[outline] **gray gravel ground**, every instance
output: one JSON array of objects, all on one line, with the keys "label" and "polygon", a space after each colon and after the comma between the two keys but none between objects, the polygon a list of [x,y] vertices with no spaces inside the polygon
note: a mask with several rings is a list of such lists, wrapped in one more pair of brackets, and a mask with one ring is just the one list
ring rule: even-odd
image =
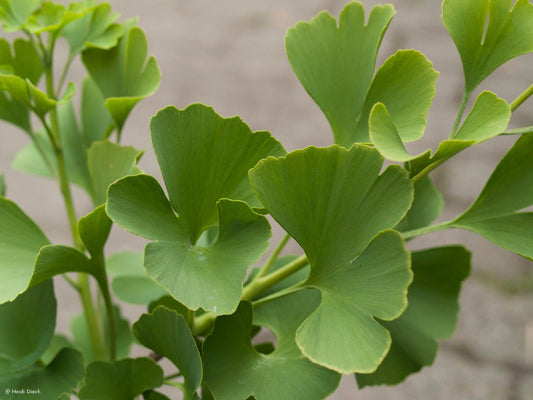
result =
[{"label": "gray gravel ground", "polygon": [[[148,120],[157,110],[171,103],[182,109],[194,101],[211,105],[223,116],[239,115],[255,130],[269,130],[290,150],[311,145],[329,145],[333,141],[326,120],[294,75],[285,56],[283,41],[284,32],[298,20],[308,20],[324,8],[337,16],[346,0],[298,0],[288,1],[228,0],[224,1],[190,0],[111,0],[114,7],[125,19],[140,15],[140,24],[147,33],[151,51],[159,62],[163,76],[160,89],[155,96],[138,106],[126,126],[123,142],[148,150],[140,165],[147,173],[160,176],[149,142]],[[531,278],[533,270],[530,262],[499,248],[472,233],[453,230],[435,234],[413,241],[412,248],[418,248],[447,243],[465,243],[473,252],[473,276],[466,282],[460,298],[461,308],[455,337],[443,343],[435,364],[398,386],[357,389],[352,377],[345,377],[338,392],[330,397],[336,400],[359,399],[525,400],[533,398],[533,291],[520,294],[507,294],[502,289],[502,283]],[[391,0],[398,12],[384,40],[379,58],[380,62],[400,48],[416,48],[424,53],[441,73],[437,83],[437,95],[430,114],[426,138],[410,147],[413,152],[433,147],[449,134],[462,92],[462,73],[458,55],[440,20],[440,0]],[[26,137],[5,124],[0,124],[0,169],[6,172],[9,196],[33,217],[56,243],[70,243],[69,234],[60,196],[55,183],[19,173],[10,169],[13,153],[27,143]],[[479,192],[497,162],[511,145],[513,138],[498,138],[461,154],[432,175],[448,202],[442,219],[452,217],[466,208]],[[533,82],[532,58],[528,56],[509,62],[483,85],[510,101]],[[111,240],[112,250],[140,249],[144,241],[115,229]],[[70,289],[58,281],[62,311],[70,316],[79,310],[78,301]],[[513,115],[513,127],[533,125],[533,99]],[[79,215],[90,210],[90,202],[78,190],[75,194]],[[139,307],[128,307],[127,314],[133,322],[144,310]],[[58,322],[59,330],[68,331],[68,316]],[[82,69],[75,64],[72,77],[78,79]],[[367,9],[378,2],[364,0]],[[288,250],[298,251],[293,242]]]}]

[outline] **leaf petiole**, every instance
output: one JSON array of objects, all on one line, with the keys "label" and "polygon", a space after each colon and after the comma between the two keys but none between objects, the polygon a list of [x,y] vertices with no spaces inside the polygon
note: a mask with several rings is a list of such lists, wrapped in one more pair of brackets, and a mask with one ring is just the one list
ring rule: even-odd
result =
[{"label": "leaf petiole", "polygon": [[409,239],[413,238],[430,233],[431,233],[446,229],[453,227],[453,220],[451,221],[447,221],[433,225],[408,231],[401,232],[403,239]]},{"label": "leaf petiole", "polygon": [[455,121],[453,127],[452,131],[450,135],[450,139],[454,137],[458,130],[468,102],[471,96],[472,92],[470,91],[465,90]]},{"label": "leaf petiole", "polygon": [[259,279],[266,275],[271,267],[274,263],[283,249],[291,238],[291,237],[287,232],[278,245],[274,250],[263,267],[261,269],[254,279],[255,280]]},{"label": "leaf petiole", "polygon": [[532,95],[533,95],[533,84],[530,86],[515,99],[510,105],[511,111],[514,111]]}]

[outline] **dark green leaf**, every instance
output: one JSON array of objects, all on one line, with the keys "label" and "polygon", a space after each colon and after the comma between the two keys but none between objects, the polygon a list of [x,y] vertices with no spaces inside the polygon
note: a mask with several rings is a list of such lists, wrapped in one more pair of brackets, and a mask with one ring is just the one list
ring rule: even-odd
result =
[{"label": "dark green leaf", "polygon": [[47,365],[53,361],[54,359],[63,348],[72,347],[69,339],[65,336],[61,334],[55,334],[52,339],[48,348],[42,355],[40,359],[43,364]]},{"label": "dark green leaf", "polygon": [[202,379],[202,364],[199,352],[195,341],[183,316],[179,315],[175,312],[163,307],[159,307],[149,315],[145,314],[133,325],[133,331],[138,340],[145,346],[170,360],[178,369],[182,374],[184,378],[184,395],[186,399],[191,399],[199,387]]},{"label": "dark green leaf", "polygon": [[294,336],[298,327],[320,302],[319,292],[312,290],[306,290],[270,301],[255,307],[253,313],[253,324],[267,326],[276,336],[278,344],[274,352],[267,355],[257,352],[251,344],[250,337],[252,326],[252,306],[244,301],[233,315],[219,317],[216,321],[214,331],[206,340],[203,347],[206,380],[216,400],[244,400],[252,396],[258,400],[280,399],[303,400],[317,400],[325,398],[334,391],[340,381],[340,375],[332,371],[314,364],[304,357],[295,342]]},{"label": "dark green leaf", "polygon": [[0,176],[0,196],[5,197],[6,193],[6,186],[5,177],[3,173],[1,173]]},{"label": "dark green leaf", "polygon": [[120,132],[132,108],[141,100],[152,95],[158,88],[160,81],[160,72],[154,57],[147,58],[147,41],[146,36],[142,29],[132,26],[120,40],[118,46],[107,50],[96,48],[89,48],[82,53],[82,60],[93,79],[100,89],[106,99],[105,104]]},{"label": "dark green leaf", "polygon": [[409,375],[418,371],[425,366],[431,365],[435,358],[438,346],[436,339],[447,339],[454,333],[459,308],[458,297],[462,281],[467,277],[470,271],[470,253],[461,246],[435,248],[412,253],[413,282],[409,288],[408,299],[408,306],[405,312],[396,320],[382,323],[391,333],[392,341],[391,349],[384,360],[373,374],[355,374],[359,387],[383,384],[393,385],[401,382]]},{"label": "dark green leaf", "polygon": [[125,359],[111,363],[101,362],[94,362],[88,366],[85,381],[85,385],[80,389],[79,396],[80,400],[130,400],[150,389],[160,387],[163,383],[163,370],[154,360],[147,358],[138,358],[134,359]]},{"label": "dark green leaf", "polygon": [[81,238],[92,258],[96,259],[103,254],[103,249],[108,238],[111,229],[112,223],[105,211],[105,206],[102,204],[87,215],[81,218],[78,223],[78,228]]},{"label": "dark green leaf", "polygon": [[14,300],[0,305],[0,353],[0,377],[11,377],[15,372],[26,368],[41,358],[51,342],[55,328],[57,305],[52,281],[49,280],[33,288],[29,289]]},{"label": "dark green leaf", "polygon": [[364,6],[358,2],[352,2],[344,8],[339,18],[339,23],[328,13],[324,11],[309,22],[300,22],[293,28],[289,29],[285,39],[286,50],[292,68],[304,87],[324,112],[332,128],[336,143],[347,147],[362,138],[357,138],[355,128],[371,83],[378,49],[384,34],[395,12],[391,5],[373,7],[366,25]]},{"label": "dark green leaf", "polygon": [[443,209],[444,203],[443,197],[439,190],[435,186],[429,176],[425,176],[424,178],[415,183],[414,187],[415,191],[415,195],[413,203],[405,219],[407,225],[404,230],[411,230],[421,228],[427,226],[440,216]]},{"label": "dark green leaf", "polygon": [[36,224],[14,203],[7,199],[0,197],[0,238],[0,304],[14,299],[27,288],[33,273],[36,258],[41,247],[50,243],[44,234]]},{"label": "dark green leaf", "polygon": [[461,56],[465,77],[465,90],[470,92],[498,67],[513,58],[533,51],[533,5],[527,0],[518,0],[511,9],[514,0],[444,0],[442,8],[442,18],[445,26],[455,42]]}]

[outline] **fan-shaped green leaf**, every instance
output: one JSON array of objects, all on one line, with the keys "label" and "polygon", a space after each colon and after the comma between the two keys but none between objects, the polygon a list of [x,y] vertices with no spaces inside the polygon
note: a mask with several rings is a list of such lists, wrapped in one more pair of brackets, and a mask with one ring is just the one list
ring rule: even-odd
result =
[{"label": "fan-shaped green leaf", "polygon": [[[111,13],[111,5],[106,3],[90,7],[82,7],[82,11],[85,11],[82,17],[64,27],[62,32],[69,44],[71,55],[77,54],[88,48],[110,49],[116,46],[120,38],[124,34],[124,30],[122,26],[113,22],[118,18],[118,13]],[[75,12],[79,10],[71,4],[70,9]]]},{"label": "fan-shaped green leaf", "polygon": [[512,8],[513,0],[444,0],[442,8],[442,18],[445,26],[455,42],[461,57],[465,76],[465,90],[470,93],[489,75],[502,64],[513,58],[533,51],[533,5],[527,0],[517,0]]},{"label": "fan-shaped green leaf", "polygon": [[110,233],[112,223],[105,211],[105,206],[102,204],[87,215],[81,218],[78,223],[78,228],[81,238],[92,258],[97,258],[103,254],[103,249]]},{"label": "fan-shaped green leaf", "polygon": [[26,291],[11,302],[0,305],[0,345],[0,379],[12,377],[15,372],[26,368],[38,360],[47,349],[51,341],[55,329],[57,305],[52,281],[48,280],[37,286]]},{"label": "fan-shaped green leaf", "polygon": [[34,12],[27,22],[25,27],[30,32],[36,34],[40,34],[47,32],[53,36],[54,38],[58,36],[62,29],[68,24],[82,17],[85,13],[75,13],[61,4],[57,4],[46,0],[36,12]]},{"label": "fan-shaped green leaf", "polygon": [[88,76],[83,80],[81,98],[81,110],[80,110],[82,130],[87,149],[94,141],[99,141],[104,139],[108,129],[114,123],[105,105],[105,99],[99,89],[90,76]]},{"label": "fan-shaped green leaf", "polygon": [[118,179],[131,174],[137,173],[138,169],[136,166],[138,160],[142,153],[131,146],[122,146],[105,140],[98,142],[93,142],[87,153],[88,163],[88,168],[91,176],[94,198],[94,203],[97,205],[105,203],[107,189],[109,185]]},{"label": "fan-shaped green leaf", "polygon": [[120,252],[109,256],[106,264],[108,273],[113,277],[111,287],[116,296],[122,301],[133,304],[147,304],[158,299],[167,294],[167,292],[146,275],[143,265],[143,253]]},{"label": "fan-shaped green leaf", "polygon": [[355,374],[359,387],[383,384],[393,385],[403,381],[408,375],[418,371],[425,366],[431,365],[435,358],[438,346],[436,339],[445,339],[451,337],[454,331],[459,307],[457,302],[462,281],[467,277],[470,271],[470,253],[462,247],[455,246],[436,248],[412,253],[413,282],[409,288],[407,309],[398,319],[388,322],[383,320],[382,324],[390,331],[392,339],[392,345],[386,357],[375,372],[371,374]]},{"label": "fan-shaped green leaf", "polygon": [[154,57],[147,58],[147,43],[146,36],[142,29],[132,26],[120,40],[118,46],[110,49],[89,48],[82,53],[82,60],[91,76],[102,92],[106,100],[105,104],[120,132],[132,108],[141,100],[152,95],[158,88],[160,81],[160,72]]},{"label": "fan-shaped green leaf", "polygon": [[285,151],[279,142],[267,132],[253,132],[240,118],[222,118],[212,108],[199,104],[192,104],[184,110],[168,107],[158,112],[152,119],[150,125],[153,145],[155,150],[172,206],[179,216],[184,226],[191,234],[191,239],[194,243],[202,232],[209,227],[217,224],[217,201],[222,198],[245,201],[252,207],[259,207],[260,203],[254,194],[247,177],[248,170],[264,157],[285,155]]},{"label": "fan-shaped green leaf", "polygon": [[[373,320],[373,316],[392,320],[402,312],[406,304],[406,288],[411,278],[408,254],[398,233],[386,232],[373,239],[379,232],[395,226],[407,212],[412,201],[413,187],[405,171],[395,166],[390,167],[380,176],[383,159],[376,150],[356,145],[349,150],[335,146],[320,149],[311,148],[291,153],[284,158],[270,158],[259,163],[250,173],[252,183],[259,197],[275,219],[302,246],[310,262],[311,270],[306,285],[320,289],[322,293],[322,304],[299,329],[297,341],[304,354],[315,362],[344,373],[359,371],[373,371],[384,357],[390,343],[388,332]],[[316,340],[328,336],[335,340]]]},{"label": "fan-shaped green leaf", "polygon": [[7,32],[13,32],[21,29],[28,19],[37,8],[41,2],[41,0],[0,0],[0,21],[4,30]]},{"label": "fan-shaped green leaf", "polygon": [[33,273],[36,258],[41,247],[50,243],[44,234],[36,224],[13,202],[7,199],[0,197],[0,238],[0,304],[14,299],[27,288]]},{"label": "fan-shaped green leaf", "polygon": [[233,315],[219,317],[216,321],[214,331],[206,340],[203,347],[206,380],[216,399],[225,400],[244,400],[252,397],[258,400],[278,399],[309,400],[319,400],[325,398],[334,391],[340,381],[340,375],[332,371],[312,363],[302,355],[294,340],[296,330],[309,313],[315,309],[320,301],[319,292],[311,290],[306,290],[263,303],[253,309],[253,324],[267,326],[277,337],[277,348],[270,354],[266,355],[257,352],[250,342],[252,326],[252,306],[244,301]]},{"label": "fan-shaped green leaf", "polygon": [[404,219],[399,225],[406,224],[400,229],[398,227],[394,228],[398,230],[412,230],[427,226],[439,217],[443,209],[444,203],[443,197],[439,190],[434,185],[429,176],[426,176],[414,184],[415,195],[413,203],[408,213]]},{"label": "fan-shaped green leaf", "polygon": [[334,17],[323,11],[309,22],[300,22],[288,31],[285,40],[287,55],[294,71],[304,87],[325,114],[332,128],[336,143],[347,146],[362,138],[357,137],[355,128],[371,83],[378,49],[384,34],[395,12],[391,5],[373,7],[365,26],[365,13],[363,5],[358,2],[352,2],[345,7],[340,16],[338,26]]},{"label": "fan-shaped green leaf", "polygon": [[163,307],[159,307],[149,315],[145,314],[133,325],[133,331],[138,340],[145,346],[170,360],[178,369],[182,374],[184,378],[184,395],[186,400],[193,399],[194,394],[199,388],[202,378],[202,364],[200,355],[196,343],[184,318],[175,312]]},{"label": "fan-shaped green leaf", "polygon": [[130,400],[150,389],[160,387],[163,383],[163,370],[154,360],[147,358],[137,358],[135,359],[125,359],[111,363],[97,361],[88,366],[84,384],[79,393],[80,400]]},{"label": "fan-shaped green leaf", "polygon": [[[8,378],[5,382],[2,382],[0,377],[0,389],[4,394],[7,387],[12,391],[7,398],[9,399],[24,400],[34,397],[38,397],[48,399],[65,398],[64,392],[70,392],[78,386],[79,382],[83,379],[84,373],[83,359],[81,354],[76,350],[69,348],[63,348],[49,364],[45,365],[39,364],[35,364],[27,369]],[[19,393],[12,392],[15,388],[19,390]],[[67,399],[71,398],[67,395]]]},{"label": "fan-shaped green leaf", "polygon": [[531,183],[533,179],[533,160],[530,155],[533,150],[533,134],[523,134],[500,162],[492,174],[478,198],[463,214],[453,221],[453,226],[470,230],[478,233],[497,244],[525,257],[533,258],[533,239],[530,233],[533,228],[533,214],[528,212],[520,213],[515,212],[533,205],[533,187]]}]

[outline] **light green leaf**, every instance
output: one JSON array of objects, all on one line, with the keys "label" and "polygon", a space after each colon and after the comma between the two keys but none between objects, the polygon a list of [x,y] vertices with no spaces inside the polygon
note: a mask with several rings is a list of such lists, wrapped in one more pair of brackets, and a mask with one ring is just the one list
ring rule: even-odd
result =
[{"label": "light green leaf", "polygon": [[355,128],[371,83],[378,49],[384,34],[395,12],[391,5],[373,7],[366,24],[364,6],[358,2],[352,2],[345,7],[340,16],[338,26],[334,17],[323,11],[309,22],[300,22],[288,31],[285,40],[287,55],[294,71],[304,87],[325,114],[332,128],[336,143],[347,147],[359,139]]},{"label": "light green leaf", "polygon": [[113,125],[113,120],[110,115],[105,106],[105,99],[99,89],[89,75],[83,80],[81,98],[81,122],[84,140],[88,149],[93,142],[103,140],[107,130],[112,123]]},{"label": "light green leaf", "polygon": [[511,117],[511,109],[505,100],[499,98],[493,93],[489,91],[484,91],[478,97],[471,111],[461,127],[454,136],[453,139],[473,140],[477,143],[487,140],[505,131]]},{"label": "light green leaf", "polygon": [[158,299],[167,294],[167,292],[146,275],[143,266],[143,253],[122,252],[111,255],[107,260],[107,271],[113,278],[111,286],[114,293],[122,301],[133,304],[147,304]]},{"label": "light green leaf", "polygon": [[303,400],[317,400],[324,399],[336,389],[340,379],[340,375],[332,371],[314,364],[304,357],[295,342],[294,337],[296,330],[309,313],[313,311],[321,301],[318,291],[306,290],[276,299],[255,307],[253,311],[253,324],[266,326],[276,335],[277,347],[271,354],[265,355],[256,351],[250,341],[252,326],[252,305],[243,301],[234,314],[217,318],[213,333],[207,337],[203,347],[206,380],[216,400],[244,400],[252,397],[258,400],[280,399]]},{"label": "light green leaf", "polygon": [[146,36],[142,29],[132,26],[120,40],[118,46],[107,50],[96,48],[89,48],[82,53],[82,60],[93,79],[100,89],[106,99],[105,104],[120,132],[129,114],[135,105],[141,100],[152,95],[158,88],[160,81],[160,72],[155,58],[151,57],[146,61],[147,53],[147,41]]},{"label": "light green leaf", "polygon": [[217,201],[222,198],[245,201],[252,207],[260,207],[260,203],[254,193],[248,180],[248,171],[260,160],[269,156],[280,156],[286,153],[281,144],[266,131],[254,132],[238,117],[222,118],[212,108],[199,104],[192,104],[184,110],[168,107],[161,110],[153,117],[150,124],[153,146],[155,150],[172,206],[179,216],[184,227],[190,232],[193,243],[205,229],[217,224]]},{"label": "light green leaf", "polygon": [[[88,364],[94,361],[94,353],[91,342],[89,330],[85,315],[82,313],[77,315],[71,320],[70,327],[75,346],[81,351],[84,356],[85,363]],[[119,306],[114,306],[115,325],[117,334],[117,359],[121,359],[129,356],[131,346],[133,342],[133,336],[128,321],[122,317]],[[102,314],[105,343],[108,349],[110,345],[109,340],[110,336],[108,322],[107,311]]]},{"label": "light green leaf", "polygon": [[54,38],[58,36],[62,29],[68,24],[80,18],[85,14],[81,13],[74,13],[61,4],[56,4],[50,1],[46,1],[41,6],[29,19],[26,24],[26,29],[30,32],[38,35],[47,32],[53,36]]},{"label": "light green leaf", "polygon": [[94,203],[98,205],[105,203],[107,189],[109,185],[118,179],[137,172],[136,164],[142,153],[131,146],[124,146],[105,140],[103,141],[93,142],[87,153],[89,171],[92,179],[93,192],[94,196]]},{"label": "light green leaf", "polygon": [[511,9],[514,0],[468,0],[444,0],[442,8],[442,18],[445,26],[455,42],[461,57],[465,76],[465,92],[471,92],[489,75],[498,67],[513,58],[533,51],[533,5],[527,0],[518,0]]},{"label": "light green leaf", "polygon": [[103,249],[108,238],[111,229],[112,223],[105,211],[105,207],[103,204],[78,221],[78,228],[81,238],[92,258],[96,259],[103,254]]},{"label": "light green leaf", "polygon": [[453,221],[453,226],[474,231],[499,245],[525,257],[533,258],[533,238],[531,234],[533,227],[533,213],[515,213],[520,210],[533,205],[533,187],[531,183],[533,179],[533,172],[531,154],[533,150],[533,134],[523,134],[500,162],[492,174],[478,198],[463,214]]},{"label": "light green leaf", "polygon": [[194,311],[200,307],[218,314],[228,314],[234,311],[238,304],[242,293],[242,287],[248,268],[257,261],[268,247],[268,240],[271,235],[270,227],[266,218],[254,213],[244,202],[221,199],[218,203],[220,222],[220,231],[217,241],[211,246],[205,247],[192,244],[186,241],[161,241],[149,243],[146,248],[144,263],[147,273],[176,299]]},{"label": "light green leaf", "polygon": [[35,261],[41,247],[50,243],[44,234],[36,224],[13,202],[7,199],[0,197],[0,238],[0,304],[13,300],[28,287],[34,269]]},{"label": "light green leaf", "polygon": [[6,193],[6,186],[5,177],[3,173],[1,173],[0,176],[0,195],[1,197],[5,197]]},{"label": "light green leaf", "polygon": [[0,21],[4,30],[7,32],[14,32],[22,28],[28,19],[37,8],[41,1],[42,0],[0,0]]},{"label": "light green leaf", "polygon": [[459,308],[458,299],[462,281],[467,277],[470,271],[470,253],[462,247],[456,246],[450,246],[415,252],[412,255],[412,268],[414,275],[414,280],[409,288],[407,309],[397,320],[381,323],[391,332],[392,342],[391,349],[384,360],[373,374],[355,374],[359,387],[384,384],[393,385],[401,382],[409,375],[418,371],[425,366],[433,364],[438,347],[437,339],[448,339],[454,332]]},{"label": "light green leaf", "polygon": [[[24,393],[17,394],[12,392],[6,399],[26,400],[33,397],[47,399],[65,398],[64,392],[70,392],[78,386],[79,382],[83,379],[84,373],[83,359],[81,354],[76,350],[64,347],[48,365],[41,365],[35,364],[29,368],[11,377],[6,381],[0,383],[0,387],[1,393],[5,393],[5,388],[24,390]],[[32,390],[39,391],[34,393],[27,392],[25,391]],[[67,395],[67,399],[71,398]]]},{"label": "light green leaf", "polygon": [[135,359],[125,359],[111,363],[103,362],[94,362],[88,366],[84,384],[79,393],[80,400],[130,400],[141,394],[147,390],[161,386],[163,383],[163,370],[154,360],[147,358],[137,358]]},{"label": "light green leaf", "polygon": [[[411,278],[408,254],[399,235],[391,230],[374,237],[380,232],[393,227],[403,218],[412,203],[413,187],[405,171],[397,166],[391,166],[380,176],[383,159],[376,150],[356,145],[349,150],[336,146],[318,149],[313,147],[291,153],[284,158],[268,159],[260,162],[250,173],[252,183],[259,197],[275,219],[303,247],[312,268],[306,285],[321,289],[323,302],[298,330],[297,341],[304,354],[314,362],[343,373],[374,370],[385,355],[390,344],[389,334],[372,318],[395,319],[406,307],[406,290]],[[323,340],[325,336],[333,339]]]},{"label": "light green leaf", "polygon": [[149,315],[143,314],[137,322],[133,325],[133,331],[138,340],[145,346],[170,360],[178,369],[182,374],[184,378],[184,395],[185,399],[192,399],[199,387],[202,379],[202,364],[200,355],[197,345],[185,320],[181,315],[164,307],[159,307]]},{"label": "light green leaf", "polygon": [[[63,29],[63,34],[69,43],[71,55],[77,54],[88,48],[110,49],[116,46],[120,38],[124,34],[124,30],[122,26],[113,22],[118,18],[118,13],[111,13],[111,4],[104,3],[85,9],[84,16],[69,24]],[[78,11],[72,4],[70,10]]]},{"label": "light green leaf", "polygon": [[52,281],[50,280],[26,291],[11,302],[0,305],[0,353],[0,379],[12,377],[15,372],[26,368],[38,360],[47,349],[52,339],[55,328],[57,305]]}]

